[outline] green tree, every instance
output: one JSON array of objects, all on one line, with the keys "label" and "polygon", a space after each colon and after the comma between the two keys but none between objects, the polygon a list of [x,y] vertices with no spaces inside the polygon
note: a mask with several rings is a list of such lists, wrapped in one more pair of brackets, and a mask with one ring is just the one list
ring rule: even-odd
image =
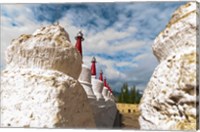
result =
[{"label": "green tree", "polygon": [[142,96],[137,89],[136,94],[136,102],[135,103],[139,104],[142,97]]},{"label": "green tree", "polygon": [[128,101],[129,96],[128,93],[128,84],[126,83],[125,82],[121,88],[121,91],[119,97],[118,98],[118,102],[123,103],[127,103]]},{"label": "green tree", "polygon": [[136,87],[134,85],[130,90],[130,103],[136,103]]},{"label": "green tree", "polygon": [[121,88],[120,94],[119,94],[118,98],[118,102],[121,103],[128,103],[137,104],[139,103],[142,96],[136,88],[136,87],[134,84],[129,91],[128,86],[128,84],[126,83],[124,83]]},{"label": "green tree", "polygon": [[123,92],[122,96],[123,94],[124,103],[129,103],[129,95],[128,84],[126,82],[123,87]]},{"label": "green tree", "polygon": [[122,94],[122,88],[121,91],[118,97],[118,101],[119,103],[123,103]]}]

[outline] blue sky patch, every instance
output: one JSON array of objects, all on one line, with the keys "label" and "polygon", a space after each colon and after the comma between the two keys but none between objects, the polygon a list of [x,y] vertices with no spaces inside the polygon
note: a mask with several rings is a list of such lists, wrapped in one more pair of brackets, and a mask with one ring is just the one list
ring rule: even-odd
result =
[{"label": "blue sky patch", "polygon": [[[186,3],[187,2],[130,2],[128,3],[86,3],[46,4],[22,4],[18,5],[12,4],[5,4],[1,5],[1,22],[3,35],[10,37],[2,37],[1,50],[1,56],[4,56],[4,52],[12,39],[25,33],[33,33],[28,30],[35,28],[35,29],[45,24],[46,25],[58,22],[66,24],[65,27],[70,36],[70,38],[74,38],[79,29],[82,29],[84,34],[85,40],[83,45],[84,49],[84,57],[90,60],[84,60],[86,64],[90,67],[90,61],[93,56],[97,57],[98,66],[103,69],[104,72],[108,79],[111,86],[114,90],[119,91],[123,83],[127,82],[131,85],[136,85],[137,88],[143,90],[146,86],[158,62],[152,51],[153,42],[156,37],[165,27],[173,13],[178,7]],[[2,64],[1,69],[5,67],[5,60],[1,58],[1,62]],[[12,32],[8,30],[12,28]],[[75,43],[73,39],[72,43]],[[122,47],[120,49],[116,47]]]}]

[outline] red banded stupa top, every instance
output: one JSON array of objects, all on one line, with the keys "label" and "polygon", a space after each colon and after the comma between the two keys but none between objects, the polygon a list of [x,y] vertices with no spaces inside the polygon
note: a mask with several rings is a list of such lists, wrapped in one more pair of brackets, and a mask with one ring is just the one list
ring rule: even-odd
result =
[{"label": "red banded stupa top", "polygon": [[108,83],[107,82],[107,88],[109,92],[110,90],[110,88]]},{"label": "red banded stupa top", "polygon": [[96,76],[96,59],[97,58],[93,57],[91,63],[92,61],[91,70],[91,75]]},{"label": "red banded stupa top", "polygon": [[100,71],[99,80],[103,81],[103,71],[102,70]]},{"label": "red banded stupa top", "polygon": [[107,82],[105,76],[104,79],[104,87],[107,87]]},{"label": "red banded stupa top", "polygon": [[108,90],[109,91],[112,93],[112,90],[107,82],[106,78],[104,76],[104,85]]},{"label": "red banded stupa top", "polygon": [[112,93],[112,89],[110,87],[108,83],[107,86],[108,90]]},{"label": "red banded stupa top", "polygon": [[80,30],[75,38],[76,40],[76,45],[75,46],[78,50],[82,57],[82,41],[84,40],[83,35],[83,34]]}]

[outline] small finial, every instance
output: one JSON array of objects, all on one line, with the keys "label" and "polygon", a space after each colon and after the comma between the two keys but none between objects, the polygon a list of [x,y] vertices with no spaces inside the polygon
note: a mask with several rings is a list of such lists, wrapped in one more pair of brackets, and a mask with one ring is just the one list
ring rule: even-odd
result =
[{"label": "small finial", "polygon": [[77,36],[79,36],[83,37],[83,34],[81,29],[77,34]]},{"label": "small finial", "polygon": [[83,39],[84,41],[82,30],[78,30],[80,31],[78,32],[76,37],[75,38],[76,40],[79,36],[83,42]]},{"label": "small finial", "polygon": [[96,59],[97,58],[93,57],[91,62],[95,62],[96,64]]}]

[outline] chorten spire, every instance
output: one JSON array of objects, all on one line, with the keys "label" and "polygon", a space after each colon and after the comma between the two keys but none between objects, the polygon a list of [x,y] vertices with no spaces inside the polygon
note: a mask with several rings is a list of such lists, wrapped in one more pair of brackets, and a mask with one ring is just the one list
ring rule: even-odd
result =
[{"label": "chorten spire", "polygon": [[107,87],[107,81],[105,76],[104,79],[104,87]]},{"label": "chorten spire", "polygon": [[107,84],[108,91],[109,90],[112,94],[112,90],[109,84]]},{"label": "chorten spire", "polygon": [[96,59],[97,58],[93,57],[91,63],[92,63],[91,68],[91,74],[92,76],[96,76]]},{"label": "chorten spire", "polygon": [[99,80],[103,81],[103,71],[102,70],[100,71]]},{"label": "chorten spire", "polygon": [[82,57],[82,41],[84,40],[82,31],[79,31],[77,34],[76,38],[75,36],[76,41],[76,45],[75,46],[78,50]]}]

